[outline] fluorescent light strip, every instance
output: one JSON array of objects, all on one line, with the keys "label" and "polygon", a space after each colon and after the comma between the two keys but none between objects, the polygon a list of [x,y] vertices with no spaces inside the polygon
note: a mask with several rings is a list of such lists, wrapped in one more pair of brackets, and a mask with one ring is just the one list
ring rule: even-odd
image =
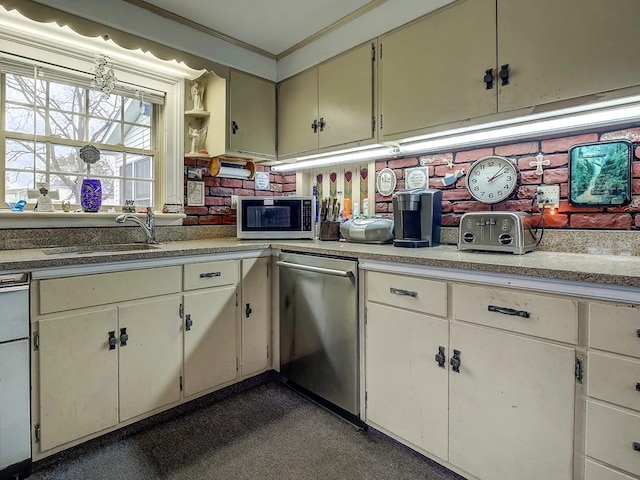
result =
[{"label": "fluorescent light strip", "polygon": [[275,165],[271,167],[273,171],[282,172],[328,166],[346,163],[351,163],[364,160],[370,160],[388,157],[393,154],[395,148],[382,146],[378,148],[346,153],[343,152],[326,154],[320,157],[304,160],[298,162]]}]

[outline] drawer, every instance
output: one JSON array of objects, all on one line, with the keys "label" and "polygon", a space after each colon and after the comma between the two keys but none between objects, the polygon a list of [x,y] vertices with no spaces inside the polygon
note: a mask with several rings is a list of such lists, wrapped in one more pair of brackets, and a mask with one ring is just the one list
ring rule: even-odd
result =
[{"label": "drawer", "polygon": [[454,311],[456,319],[534,336],[573,344],[577,344],[578,309],[576,301],[550,296],[538,295],[507,289],[491,287],[464,285],[456,285],[454,292]]},{"label": "drawer", "polygon": [[[599,404],[591,401],[587,401],[586,440],[586,454],[593,458],[636,475],[640,475],[640,415],[627,412],[620,409]],[[638,450],[633,447],[635,442]]]},{"label": "drawer", "polygon": [[447,316],[447,282],[436,281],[418,277],[405,276],[376,272],[367,272],[366,283],[366,292],[367,300],[438,316]]},{"label": "drawer", "polygon": [[635,480],[629,476],[605,466],[594,462],[590,459],[586,459],[585,464],[585,480]]},{"label": "drawer", "polygon": [[43,280],[39,281],[39,304],[40,314],[44,314],[126,301],[181,292],[181,266],[176,266],[136,270]]},{"label": "drawer", "polygon": [[588,378],[587,384],[589,396],[593,397],[625,407],[640,411],[640,361],[589,351],[587,372]]},{"label": "drawer", "polygon": [[184,290],[191,290],[237,284],[238,280],[238,273],[239,265],[237,260],[230,260],[226,261],[218,261],[184,265]]},{"label": "drawer", "polygon": [[640,357],[640,307],[637,306],[591,302],[589,306],[589,347],[636,357]]}]

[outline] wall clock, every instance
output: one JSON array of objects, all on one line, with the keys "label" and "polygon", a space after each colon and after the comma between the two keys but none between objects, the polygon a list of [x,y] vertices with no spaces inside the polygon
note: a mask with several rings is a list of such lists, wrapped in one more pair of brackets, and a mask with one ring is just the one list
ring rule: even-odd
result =
[{"label": "wall clock", "polygon": [[473,198],[481,202],[491,204],[497,203],[506,199],[514,192],[517,187],[518,179],[518,169],[514,162],[503,157],[497,156],[489,156],[480,159],[473,163],[468,172],[467,177],[467,188]]}]

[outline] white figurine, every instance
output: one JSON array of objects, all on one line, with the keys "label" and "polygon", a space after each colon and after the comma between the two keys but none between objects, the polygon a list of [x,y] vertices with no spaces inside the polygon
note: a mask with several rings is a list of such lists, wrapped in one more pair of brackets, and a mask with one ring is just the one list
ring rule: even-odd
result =
[{"label": "white figurine", "polygon": [[49,185],[45,182],[40,182],[37,184],[38,190],[29,190],[28,193],[29,198],[37,198],[37,202],[34,211],[39,212],[54,212],[55,210],[52,200],[52,196],[59,200],[58,191],[50,192],[53,194],[49,196]]},{"label": "white figurine", "polygon": [[207,134],[208,127],[204,127],[200,129],[189,127],[189,131],[188,135],[191,140],[190,154],[195,154],[200,153],[199,150],[201,142],[203,142]]},{"label": "white figurine", "polygon": [[196,81],[191,88],[191,95],[193,103],[193,111],[204,111],[203,102],[203,97],[204,91],[200,83]]}]

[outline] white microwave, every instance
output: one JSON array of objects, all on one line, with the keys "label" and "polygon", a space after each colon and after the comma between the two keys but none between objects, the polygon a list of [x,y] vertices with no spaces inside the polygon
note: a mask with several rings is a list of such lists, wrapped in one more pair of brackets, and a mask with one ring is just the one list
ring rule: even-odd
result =
[{"label": "white microwave", "polygon": [[237,237],[241,239],[310,239],[315,237],[316,211],[316,202],[313,196],[285,196],[281,197],[239,197],[237,207]]}]

